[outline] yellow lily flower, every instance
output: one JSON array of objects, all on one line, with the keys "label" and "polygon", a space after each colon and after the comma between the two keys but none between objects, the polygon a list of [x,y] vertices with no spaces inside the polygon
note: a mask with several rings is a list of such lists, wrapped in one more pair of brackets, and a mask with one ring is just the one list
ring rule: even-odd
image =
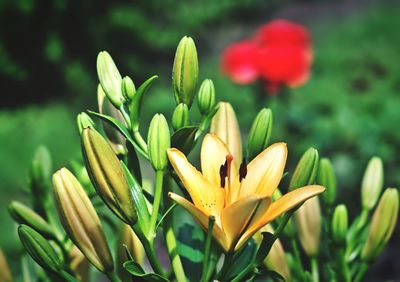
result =
[{"label": "yellow lily flower", "polygon": [[287,211],[325,190],[323,186],[313,185],[296,189],[273,202],[271,198],[282,177],[287,156],[286,143],[276,143],[265,149],[247,165],[243,164],[237,167],[229,150],[223,141],[214,134],[207,134],[203,141],[201,151],[201,163],[202,173],[189,163],[185,155],[176,148],[168,149],[168,156],[171,163],[191,198],[192,202],[174,193],[169,193],[169,197],[190,212],[199,223],[203,229],[207,230],[209,217],[214,216],[216,220],[213,230],[213,236],[226,252],[239,249],[258,230]]}]

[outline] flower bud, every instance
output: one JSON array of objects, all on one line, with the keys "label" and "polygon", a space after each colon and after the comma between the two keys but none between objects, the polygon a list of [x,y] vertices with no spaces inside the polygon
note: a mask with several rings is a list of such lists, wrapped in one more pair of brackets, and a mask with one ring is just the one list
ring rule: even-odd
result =
[{"label": "flower bud", "polygon": [[315,197],[308,200],[295,212],[294,217],[298,235],[299,236],[299,240],[304,251],[309,257],[314,257],[318,254],[320,242],[321,224],[321,213],[319,201],[318,197]]},{"label": "flower bud", "polygon": [[368,262],[372,262],[376,257],[380,255],[390,238],[394,230],[396,223],[398,215],[399,207],[399,191],[395,188],[387,188],[383,194],[373,215],[369,229],[367,239],[361,253],[361,260]]},{"label": "flower bud", "polygon": [[248,159],[251,160],[261,152],[267,147],[269,143],[272,130],[272,112],[270,109],[264,108],[257,115],[253,123],[249,133],[247,151]]},{"label": "flower bud", "polygon": [[328,205],[332,205],[335,201],[336,197],[336,192],[337,188],[336,183],[336,177],[334,172],[333,167],[329,159],[325,158],[324,158],[320,161],[317,178],[317,183],[325,187],[326,191],[322,194],[322,198],[324,202]]},{"label": "flower bud", "polygon": [[54,248],[50,245],[49,241],[29,226],[23,225],[18,226],[18,234],[21,242],[28,253],[39,265],[47,271],[54,273],[59,273],[62,269],[62,264]]},{"label": "flower bud", "polygon": [[155,170],[161,170],[165,169],[168,163],[167,153],[167,149],[170,148],[170,134],[168,124],[163,114],[156,114],[151,121],[148,134],[148,152],[150,160]]},{"label": "flower bud", "polygon": [[308,185],[314,184],[316,177],[318,168],[319,160],[319,155],[317,150],[313,148],[309,148],[302,156],[296,167],[290,182],[289,186],[289,190],[291,190],[302,187]]},{"label": "flower bud", "polygon": [[180,103],[175,109],[173,113],[172,120],[172,127],[176,130],[189,124],[189,110],[187,105],[183,103]]},{"label": "flower bud", "polygon": [[56,205],[60,220],[67,234],[72,241],[82,252],[91,263],[98,269],[103,272],[110,272],[113,268],[113,261],[99,218],[91,202],[83,188],[71,172],[64,168],[53,174],[54,197],[55,195]]},{"label": "flower bud", "polygon": [[[290,280],[290,272],[288,262],[286,258],[282,243],[279,239],[276,239],[271,248],[270,251],[264,260],[264,263],[268,270],[271,270],[277,272],[285,278],[285,282]],[[271,225],[267,225],[260,229],[254,236],[254,238],[259,245],[262,239],[261,232],[266,232],[275,233]]]},{"label": "flower bud", "polygon": [[84,129],[88,127],[94,127],[94,123],[92,119],[89,116],[89,115],[84,112],[81,112],[77,117],[77,124],[79,131],[80,135]]},{"label": "flower bud", "polygon": [[332,231],[333,239],[337,244],[344,245],[346,239],[348,228],[348,214],[347,209],[345,205],[341,204],[336,207],[333,214],[332,223]]},{"label": "flower bud", "polygon": [[200,113],[204,116],[208,114],[211,111],[215,104],[215,88],[212,80],[210,79],[205,79],[202,83],[199,90],[198,99],[198,107],[200,111]]},{"label": "flower bud", "polygon": [[125,76],[122,81],[122,86],[121,84],[122,90],[122,94],[127,101],[131,100],[134,96],[136,92],[136,89],[134,83],[130,77],[129,76]]},{"label": "flower bud", "polygon": [[238,168],[243,161],[242,154],[242,147],[241,136],[239,127],[237,119],[234,111],[232,107],[229,103],[225,102],[220,102],[219,104],[217,113],[213,117],[211,124],[210,132],[218,136],[227,146],[230,152],[233,156],[233,161]]},{"label": "flower bud", "polygon": [[75,275],[78,280],[81,281],[89,281],[89,262],[79,249],[74,244],[69,252],[70,262],[70,268]]},{"label": "flower bud", "polygon": [[46,222],[43,218],[30,208],[23,204],[19,202],[13,200],[8,207],[9,212],[15,221],[20,224],[24,224],[34,229],[42,235],[47,238],[53,238],[55,237],[53,229],[51,225]]},{"label": "flower bud", "polygon": [[196,48],[195,44],[192,38],[186,36],[181,39],[178,45],[175,56],[173,67],[172,75],[173,87],[175,95],[175,99],[177,104],[184,103],[190,108],[194,98],[198,76],[199,69],[198,66],[198,60]]},{"label": "flower bud", "polygon": [[123,266],[123,263],[129,259],[127,255],[126,248],[130,252],[135,262],[142,265],[144,261],[144,256],[145,254],[144,249],[139,239],[129,226],[124,223],[121,227],[119,236],[117,253],[118,253],[117,259],[118,263],[118,272],[123,281],[131,281],[131,275],[127,272]]},{"label": "flower bud", "polygon": [[116,108],[120,108],[124,102],[124,98],[122,94],[121,88],[122,78],[112,58],[108,52],[103,51],[98,54],[97,61],[97,71],[99,80],[102,87],[106,95],[110,101]]},{"label": "flower bud", "polygon": [[0,248],[0,268],[2,272],[2,281],[5,282],[11,282],[13,281],[12,274],[10,269],[6,258],[2,250]]},{"label": "flower bud", "polygon": [[88,128],[82,131],[81,139],[82,149],[85,162],[88,173],[97,192],[109,208],[123,221],[128,224],[135,224],[137,220],[137,215],[131,192],[124,172],[119,160],[108,143],[102,136],[102,135],[92,128]]},{"label": "flower bud", "polygon": [[[116,154],[124,154],[128,151],[125,146],[126,140],[124,136],[107,122],[102,122],[103,128],[108,140],[113,149]],[[99,83],[97,90],[97,96],[99,112],[106,115],[110,116],[116,119],[123,124],[127,124],[126,123],[120,111],[116,109],[106,97],[104,91]]]},{"label": "flower bud", "polygon": [[373,157],[369,162],[362,181],[361,193],[362,195],[362,207],[368,210],[370,210],[375,206],[380,194],[383,187],[383,181],[384,176],[382,160],[378,157]]}]

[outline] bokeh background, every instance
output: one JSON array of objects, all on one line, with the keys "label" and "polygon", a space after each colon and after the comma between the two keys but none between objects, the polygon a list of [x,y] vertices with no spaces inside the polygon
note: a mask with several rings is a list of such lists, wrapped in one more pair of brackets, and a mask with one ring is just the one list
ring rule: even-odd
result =
[{"label": "bokeh background", "polygon": [[[385,168],[385,186],[400,187],[400,131],[398,127],[400,123],[400,4],[392,1],[341,0],[335,1],[322,0],[280,1],[251,0],[235,1],[192,0],[137,1],[0,0],[0,164],[0,246],[12,257],[18,247],[14,225],[8,215],[6,208],[11,199],[24,199],[27,186],[29,165],[38,145],[46,145],[52,153],[55,168],[81,158],[79,142],[75,121],[76,114],[89,108],[96,109],[96,88],[97,82],[95,62],[99,50],[110,51],[122,74],[130,75],[138,85],[151,75],[158,74],[160,78],[145,100],[146,110],[143,114],[143,131],[155,112],[165,112],[169,118],[175,106],[171,86],[171,71],[176,44],[183,35],[191,35],[195,40],[199,54],[200,80],[211,77],[215,84],[218,99],[231,102],[240,117],[239,121],[245,137],[258,108],[264,106],[272,108],[274,115],[273,139],[287,141],[289,149],[289,168],[293,167],[303,151],[313,145],[322,155],[332,159],[338,176],[339,186],[339,200],[359,210],[359,190],[363,171],[370,157],[377,155],[383,159]],[[260,98],[263,94],[259,85],[238,86],[221,73],[220,62],[222,51],[227,45],[253,35],[259,25],[276,18],[290,19],[305,25],[312,34],[315,57],[311,78],[304,86],[282,96]],[[400,249],[398,227],[387,250],[368,275],[370,282],[382,279],[400,279]]]}]

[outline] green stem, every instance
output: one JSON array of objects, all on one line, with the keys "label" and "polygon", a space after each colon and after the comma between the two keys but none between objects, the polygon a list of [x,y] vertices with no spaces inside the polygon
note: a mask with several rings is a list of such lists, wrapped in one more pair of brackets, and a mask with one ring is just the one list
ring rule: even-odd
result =
[{"label": "green stem", "polygon": [[311,260],[311,268],[312,272],[313,282],[319,282],[319,275],[318,262],[316,258],[317,257],[312,257]]},{"label": "green stem", "polygon": [[108,278],[109,278],[111,282],[121,282],[120,278],[117,276],[115,272],[110,272],[106,274]]},{"label": "green stem", "polygon": [[366,273],[368,269],[368,264],[364,262],[360,265],[360,268],[354,280],[354,282],[361,282]]},{"label": "green stem", "polygon": [[137,130],[133,130],[133,136],[139,147],[147,154],[148,152],[147,144],[146,143],[138,130],[136,129]]},{"label": "green stem", "polygon": [[128,127],[131,127],[131,121],[129,116],[124,107],[125,106],[121,106],[119,109],[119,110],[125,121]]},{"label": "green stem", "polygon": [[300,253],[297,242],[295,238],[290,238],[291,246],[295,257],[296,265],[297,266],[299,271],[301,275],[304,273],[304,270],[301,258]]},{"label": "green stem", "polygon": [[[167,212],[172,208],[171,203],[168,199],[167,194],[167,189],[163,189],[165,190],[164,201],[164,206],[165,210],[168,207],[163,223],[165,238],[166,245],[171,262],[171,265],[176,278],[176,282],[183,282],[187,281],[183,266],[179,255],[177,251],[177,243],[173,228],[172,219],[172,214]],[[171,178],[167,177],[166,179],[167,181]]]},{"label": "green stem", "polygon": [[157,220],[158,215],[161,202],[162,194],[163,181],[164,175],[164,171],[160,170],[156,171],[156,182],[154,198],[153,207],[151,216],[150,221],[149,235],[148,237],[151,242],[153,242],[155,238],[156,234],[156,230]]},{"label": "green stem", "polygon": [[213,228],[215,221],[215,217],[211,216],[212,217],[209,217],[207,237],[206,238],[204,252],[204,257],[202,269],[202,273],[200,281],[202,281],[206,282],[208,271],[209,261],[210,257],[210,253],[212,240]]},{"label": "green stem", "polygon": [[217,264],[219,256],[215,253],[217,252],[212,252],[211,255],[209,262],[208,269],[208,271],[206,275],[205,281],[210,281],[215,271]]},{"label": "green stem", "polygon": [[339,262],[341,275],[343,276],[344,281],[349,282],[351,281],[351,277],[350,272],[346,259],[345,252],[343,248],[340,248],[339,253]]}]

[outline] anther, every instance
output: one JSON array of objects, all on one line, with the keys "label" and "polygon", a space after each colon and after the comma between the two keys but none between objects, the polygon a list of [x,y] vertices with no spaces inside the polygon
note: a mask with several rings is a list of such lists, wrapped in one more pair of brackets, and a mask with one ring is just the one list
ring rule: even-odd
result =
[{"label": "anther", "polygon": [[243,159],[243,161],[240,166],[239,171],[239,180],[240,182],[246,177],[247,173],[247,165],[245,159]]},{"label": "anther", "polygon": [[219,174],[220,172],[221,187],[224,188],[225,186],[225,179],[227,176],[227,161],[225,161],[225,163],[220,167],[220,171]]}]

